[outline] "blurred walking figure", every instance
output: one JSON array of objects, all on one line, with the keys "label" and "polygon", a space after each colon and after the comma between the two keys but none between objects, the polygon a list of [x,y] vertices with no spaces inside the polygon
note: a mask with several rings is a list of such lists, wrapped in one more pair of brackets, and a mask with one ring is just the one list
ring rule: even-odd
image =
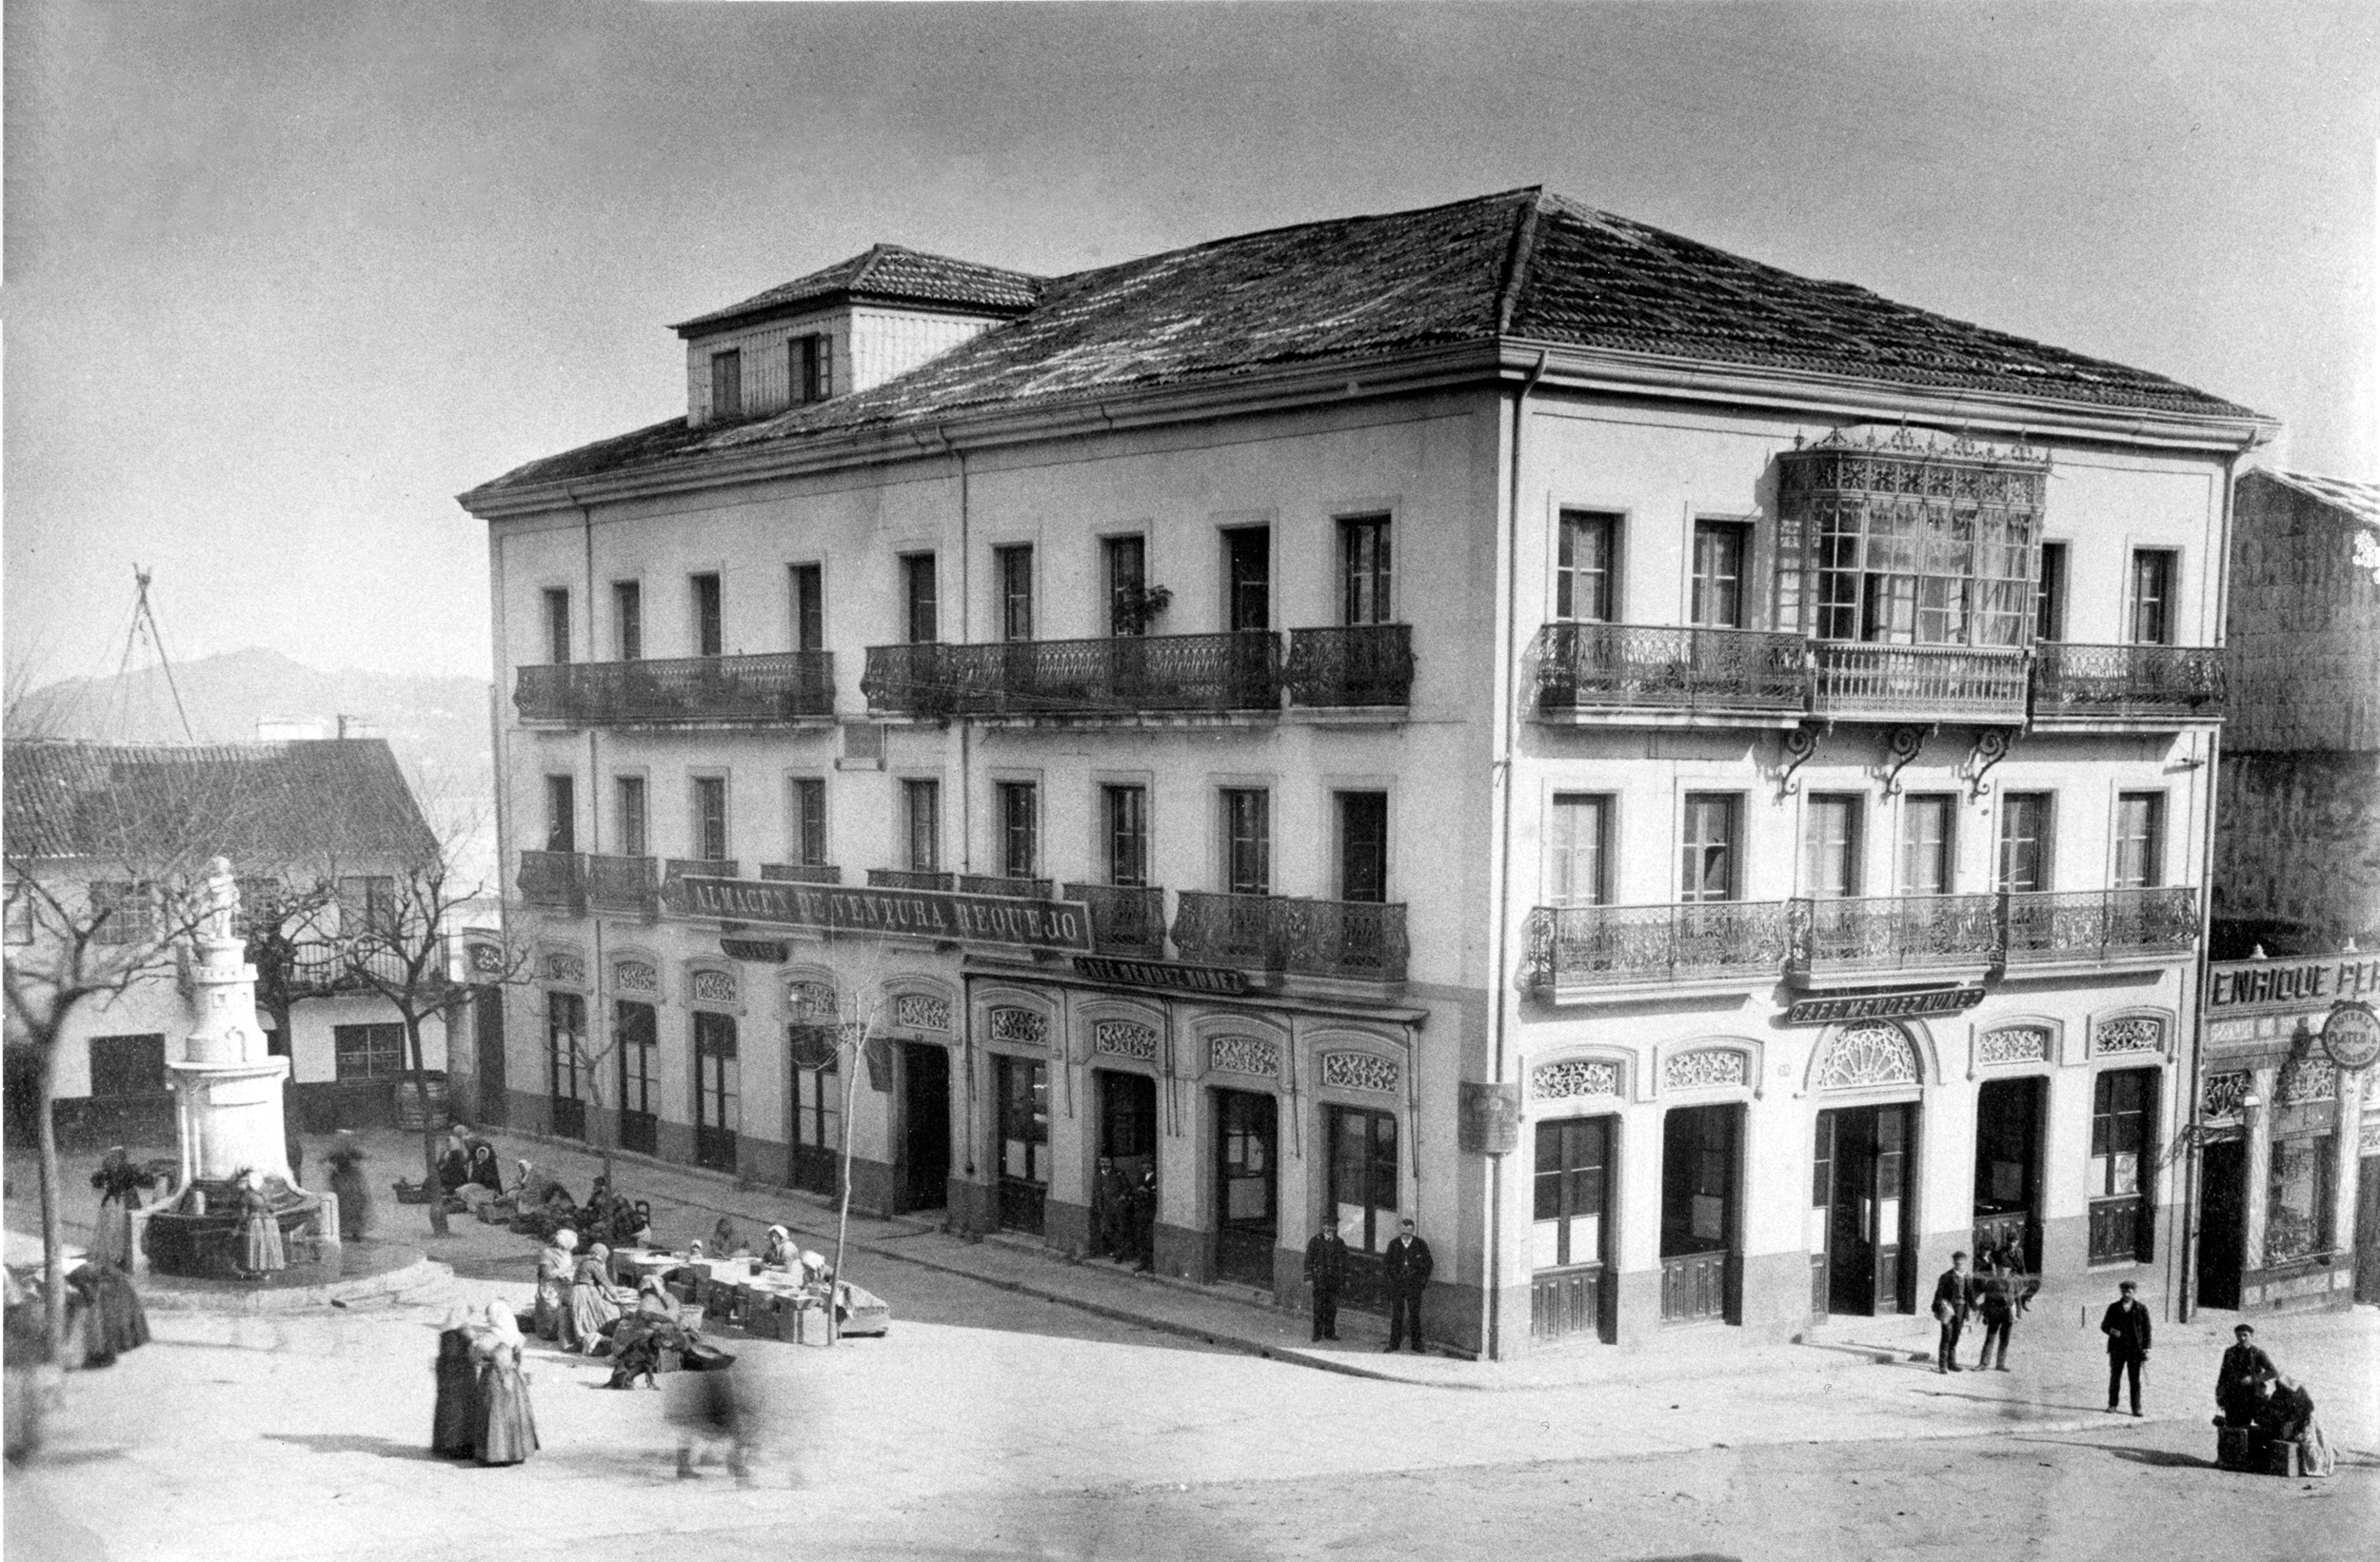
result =
[{"label": "blurred walking figure", "polygon": [[112,1365],[120,1354],[149,1343],[151,1337],[143,1306],[128,1274],[112,1265],[85,1261],[69,1274],[68,1340],[80,1340],[80,1364],[89,1369]]},{"label": "blurred walking figure", "polygon": [[702,1446],[701,1460],[708,1463],[717,1445],[724,1444],[726,1468],[738,1480],[749,1480],[753,1420],[734,1357],[718,1352],[704,1358],[696,1352],[684,1370],[672,1374],[667,1393],[668,1418],[680,1431],[677,1470],[679,1478],[697,1479],[697,1446]]},{"label": "blurred walking figure", "polygon": [[131,1163],[123,1144],[108,1148],[100,1167],[90,1177],[91,1186],[101,1193],[91,1262],[129,1270],[133,1264],[132,1214],[142,1205],[142,1191],[156,1186],[158,1176]]},{"label": "blurred walking figure", "polygon": [[438,1355],[434,1367],[436,1387],[431,1445],[433,1454],[448,1458],[469,1457],[475,1453],[480,1420],[477,1385],[478,1368],[473,1355],[476,1330],[458,1317],[440,1333]]},{"label": "blurred walking figure", "polygon": [[1131,1181],[1116,1166],[1111,1157],[1100,1157],[1094,1186],[1096,1227],[1094,1235],[1096,1255],[1121,1259],[1130,1249]]},{"label": "blurred walking figure", "polygon": [[352,1130],[338,1130],[337,1141],[326,1158],[332,1168],[328,1189],[337,1199],[340,1233],[343,1241],[363,1241],[369,1225],[370,1199],[360,1165],[367,1157]]},{"label": "blurred walking figure", "polygon": [[486,1328],[479,1332],[471,1348],[480,1364],[477,1381],[477,1421],[473,1453],[479,1464],[490,1466],[520,1464],[540,1448],[528,1389],[529,1378],[520,1362],[524,1341],[509,1303],[498,1300],[486,1304]]},{"label": "blurred walking figure", "polygon": [[1133,1255],[1138,1272],[1152,1272],[1154,1267],[1154,1229],[1159,1199],[1158,1176],[1153,1162],[1141,1174],[1129,1195]]}]

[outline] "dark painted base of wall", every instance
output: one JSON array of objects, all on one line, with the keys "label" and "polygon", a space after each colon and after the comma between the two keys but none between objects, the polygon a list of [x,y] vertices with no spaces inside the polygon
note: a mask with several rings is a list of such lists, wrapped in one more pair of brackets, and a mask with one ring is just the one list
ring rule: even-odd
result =
[{"label": "dark painted base of wall", "polygon": [[2354,1305],[2355,1256],[2350,1251],[2321,1259],[2249,1271],[2241,1276],[2241,1313],[2343,1311]]}]

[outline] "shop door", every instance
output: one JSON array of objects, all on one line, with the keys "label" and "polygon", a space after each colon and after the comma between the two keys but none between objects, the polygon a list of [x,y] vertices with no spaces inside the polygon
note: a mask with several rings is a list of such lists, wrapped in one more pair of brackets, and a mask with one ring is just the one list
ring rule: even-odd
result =
[{"label": "shop door", "polygon": [[1042,1060],[1003,1056],[994,1056],[995,1095],[1001,1155],[997,1222],[1002,1228],[1039,1235],[1042,1232],[1048,1175],[1048,1067]]},{"label": "shop door", "polygon": [[485,1126],[504,1126],[507,1121],[504,989],[497,986],[475,987],[472,998],[477,1078],[477,1122]]},{"label": "shop door", "polygon": [[2038,1183],[2041,1157],[2042,1101],[2047,1081],[2037,1078],[1988,1081],[1978,1090],[1972,1251],[1976,1270],[1983,1271],[1994,1256],[2016,1251],[2016,1267],[2029,1275],[2040,1273]]},{"label": "shop door", "polygon": [[1398,1122],[1393,1113],[1332,1106],[1325,1110],[1329,1151],[1327,1206],[1338,1217],[1341,1238],[1350,1250],[1347,1274],[1340,1299],[1343,1306],[1371,1311],[1385,1311],[1384,1271],[1379,1256],[1399,1232]]},{"label": "shop door", "polygon": [[2367,1157],[2360,1159],[2356,1223],[2354,1236],[2356,1258],[2354,1299],[2358,1302],[2380,1302],[2380,1157]]},{"label": "shop door", "polygon": [[1826,1235],[1827,1312],[1870,1315],[1904,1311],[1907,1199],[1903,1196],[1912,1106],[1896,1105],[1821,1112],[1818,1137],[1819,1163],[1828,1166]]},{"label": "shop door", "polygon": [[642,1002],[615,1000],[614,1024],[619,1058],[620,1105],[617,1140],[622,1150],[645,1155],[658,1154],[657,1023],[655,1007]]},{"label": "shop door", "polygon": [[547,993],[549,1102],[551,1131],[557,1137],[584,1140],[586,1133],[581,1078],[585,1042],[585,998],[578,994]]},{"label": "shop door", "polygon": [[947,1205],[951,1161],[949,1051],[942,1045],[904,1043],[902,1050],[902,1098],[903,1113],[900,1175],[901,1211],[907,1212],[942,1209]]},{"label": "shop door", "polygon": [[2246,1225],[2245,1191],[2247,1146],[2244,1138],[2236,1137],[2205,1144],[2200,1166],[2200,1226],[2197,1254],[2199,1307],[2236,1310],[2240,1304]]},{"label": "shop door", "polygon": [[1541,1122],[1536,1126],[1533,1203],[1532,1340],[1545,1344],[1585,1335],[1609,1339],[1605,1306],[1612,1117],[1590,1117]]},{"label": "shop door", "polygon": [[1664,1323],[1722,1320],[1732,1316],[1735,1280],[1734,1254],[1738,1219],[1738,1158],[1740,1109],[1733,1105],[1671,1110],[1663,1122],[1662,1270],[1661,1319]]},{"label": "shop door", "polygon": [[696,1070],[696,1164],[708,1169],[731,1173],[737,1171],[740,1120],[740,1071],[735,1020],[729,1016],[699,1011],[692,1017]]},{"label": "shop door", "polygon": [[1221,1278],[1269,1290],[1276,1284],[1272,1256],[1279,1238],[1278,1190],[1278,1108],[1273,1096],[1220,1089],[1215,1093],[1217,1131],[1216,1158],[1218,1217],[1214,1266]]}]

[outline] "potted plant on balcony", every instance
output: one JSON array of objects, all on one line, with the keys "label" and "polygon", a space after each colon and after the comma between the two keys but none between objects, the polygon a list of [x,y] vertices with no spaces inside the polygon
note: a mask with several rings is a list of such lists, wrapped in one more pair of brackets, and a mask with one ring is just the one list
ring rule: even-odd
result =
[{"label": "potted plant on balcony", "polygon": [[1121,705],[1137,705],[1142,696],[1146,674],[1146,647],[1139,643],[1170,604],[1172,594],[1168,587],[1133,582],[1117,586],[1111,601],[1111,632],[1120,643],[1114,648],[1114,670],[1115,697]]}]

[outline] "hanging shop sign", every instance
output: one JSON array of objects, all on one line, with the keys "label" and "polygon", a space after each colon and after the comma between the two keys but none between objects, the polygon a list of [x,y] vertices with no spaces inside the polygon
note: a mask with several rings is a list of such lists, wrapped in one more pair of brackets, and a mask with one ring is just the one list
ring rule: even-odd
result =
[{"label": "hanging shop sign", "polygon": [[1458,1149],[1464,1153],[1500,1156],[1516,1152],[1519,1148],[1521,1115],[1520,1088],[1517,1083],[1461,1081],[1458,1131]]},{"label": "hanging shop sign", "polygon": [[2281,961],[2267,959],[2217,963],[2210,967],[2206,1008],[2210,1012],[2234,1013],[2251,1010],[2297,1007],[2336,1000],[2369,999],[2380,996],[2380,956],[2352,953],[2316,959]]},{"label": "hanging shop sign", "polygon": [[1079,956],[1072,961],[1077,974],[1092,980],[1197,994],[1232,996],[1247,993],[1249,985],[1245,974],[1238,970],[1157,961],[1101,957]]},{"label": "hanging shop sign", "polygon": [[2333,1007],[2318,1034],[2325,1050],[2337,1068],[2351,1071],[2363,1069],[2380,1058],[2380,1018],[2370,1005],[2358,1001],[2344,1001]]},{"label": "hanging shop sign", "polygon": [[721,951],[729,959],[748,963],[784,964],[790,959],[790,947],[784,941],[728,937],[722,937]]},{"label": "hanging shop sign", "polygon": [[848,887],[688,876],[680,880],[686,914],[753,924],[1063,951],[1089,950],[1088,906],[1080,903],[872,887]]},{"label": "hanging shop sign", "polygon": [[1981,1003],[1985,990],[1978,985],[1926,990],[1812,996],[1793,1001],[1782,1021],[1792,1026],[1815,1026],[1857,1020],[1903,1018],[1958,1013]]}]

